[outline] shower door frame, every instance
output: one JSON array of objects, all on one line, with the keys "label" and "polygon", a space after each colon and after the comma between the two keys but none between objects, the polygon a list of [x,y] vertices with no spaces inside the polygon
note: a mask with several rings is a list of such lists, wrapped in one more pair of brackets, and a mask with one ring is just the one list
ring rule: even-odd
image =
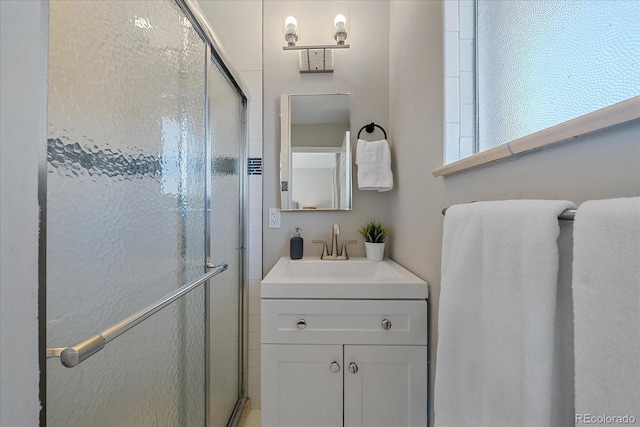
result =
[{"label": "shower door frame", "polygon": [[[248,101],[247,97],[232,75],[219,51],[215,51],[213,43],[209,42],[206,48],[205,82],[208,86],[209,63],[215,65],[241,98],[241,144],[239,151],[238,171],[239,189],[239,237],[240,247],[238,248],[239,274],[238,300],[239,304],[238,321],[238,399],[230,417],[228,426],[236,426],[241,419],[247,399],[248,347],[248,323],[247,319],[248,307],[248,292],[245,287],[245,279],[247,275],[246,250],[245,239],[247,235],[246,206],[245,199],[247,180],[245,180],[248,154],[247,133],[247,115]],[[207,262],[211,262],[210,257],[211,229],[210,225],[211,205],[212,196],[211,191],[212,170],[207,166],[206,171],[206,197],[205,206],[206,212],[205,239]],[[207,118],[205,123],[206,157],[211,162],[212,156],[212,141],[208,88],[205,97],[205,113]],[[211,414],[209,405],[210,387],[210,353],[207,349],[205,356],[206,360],[205,365],[205,404],[206,426],[210,425]],[[205,312],[205,335],[209,337],[210,317],[210,306],[207,302]],[[192,21],[196,19],[182,0],[176,0],[186,14]],[[205,291],[205,300],[209,302],[209,287]],[[195,28],[202,38],[206,38],[200,28]]]},{"label": "shower door frame", "polygon": [[[205,72],[205,91],[204,96],[206,120],[205,125],[206,172],[205,193],[205,258],[207,263],[211,263],[210,254],[211,231],[210,227],[211,187],[211,166],[212,145],[208,101],[208,89],[206,75],[208,71],[208,57],[212,59],[241,98],[241,135],[238,164],[239,194],[239,236],[240,246],[238,250],[239,263],[238,286],[239,299],[238,316],[238,399],[229,421],[229,426],[235,426],[240,420],[247,402],[248,344],[248,327],[247,323],[248,297],[246,286],[247,269],[245,239],[247,235],[246,206],[245,196],[246,192],[247,132],[248,89],[232,66],[220,42],[208,23],[198,4],[192,0],[174,0],[191,23],[206,45]],[[47,138],[45,133],[38,161],[38,197],[40,230],[38,240],[38,335],[39,397],[40,404],[39,423],[41,427],[46,426],[47,402],[47,340],[47,265],[46,260],[47,250]],[[42,13],[43,45],[43,84],[42,105],[43,123],[47,123],[48,87],[49,28],[50,22],[49,1],[39,0]],[[209,365],[210,353],[208,349],[209,321],[209,287],[205,284],[205,381],[205,426],[209,425],[210,418],[209,397],[210,370]]]}]

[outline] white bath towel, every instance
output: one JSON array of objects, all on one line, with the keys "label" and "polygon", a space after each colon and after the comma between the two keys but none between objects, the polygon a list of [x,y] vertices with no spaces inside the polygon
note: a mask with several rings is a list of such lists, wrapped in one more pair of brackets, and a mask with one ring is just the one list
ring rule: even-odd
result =
[{"label": "white bath towel", "polygon": [[391,169],[391,156],[389,146],[386,139],[375,141],[366,141],[358,138],[356,150],[356,163],[358,167],[357,175],[358,181],[358,188],[361,190],[376,190],[380,192],[388,191],[393,189],[393,175]]},{"label": "white bath towel", "polygon": [[453,206],[447,211],[444,224],[441,289],[438,320],[438,342],[435,380],[434,411],[436,427],[553,426],[556,418],[552,412],[554,321],[558,272],[558,248],[556,240],[559,234],[558,214],[574,204],[566,201],[517,200],[513,201],[483,202]]},{"label": "white bath towel", "polygon": [[[635,423],[640,423],[640,197],[619,199],[590,201],[583,203],[577,211],[574,228],[574,250],[573,281],[575,336],[575,397],[576,425],[585,424],[584,417],[627,416],[635,417]],[[599,424],[624,424],[613,421]]]}]

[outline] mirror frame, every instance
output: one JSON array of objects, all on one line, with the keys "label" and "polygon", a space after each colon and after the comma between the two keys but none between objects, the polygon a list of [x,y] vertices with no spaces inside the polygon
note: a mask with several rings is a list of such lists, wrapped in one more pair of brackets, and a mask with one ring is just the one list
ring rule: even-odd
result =
[{"label": "mirror frame", "polygon": [[349,98],[349,122],[351,127],[351,100],[350,93],[314,93],[312,94],[281,94],[280,97],[280,162],[280,179],[279,186],[281,211],[294,212],[316,212],[339,211],[349,211],[353,209],[353,158],[351,138],[351,129],[347,132],[349,140],[347,146],[348,147],[346,163],[348,168],[346,175],[348,192],[347,201],[348,206],[344,208],[324,208],[312,209],[292,208],[290,205],[290,186],[292,174],[292,154],[293,152],[291,144],[291,96],[307,96],[347,95]]}]

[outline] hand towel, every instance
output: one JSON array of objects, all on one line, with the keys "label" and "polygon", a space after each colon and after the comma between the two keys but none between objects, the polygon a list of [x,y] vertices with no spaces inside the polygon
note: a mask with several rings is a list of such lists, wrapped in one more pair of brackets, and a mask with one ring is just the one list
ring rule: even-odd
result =
[{"label": "hand towel", "polygon": [[[574,250],[573,281],[575,336],[575,399],[576,425],[586,424],[584,417],[629,416],[635,417],[635,423],[640,422],[640,197],[589,201],[582,204],[577,211],[574,226]],[[598,424],[624,424],[620,422],[608,422]]]},{"label": "hand towel", "polygon": [[386,139],[375,141],[366,141],[358,138],[356,150],[356,163],[358,167],[357,177],[358,179],[358,188],[361,190],[376,190],[380,192],[389,191],[393,189],[393,175],[391,169],[391,156],[388,143]]},{"label": "hand towel", "polygon": [[434,402],[435,427],[553,426],[555,418],[552,413],[554,321],[559,260],[557,240],[559,233],[558,215],[573,203],[566,201],[516,200],[510,201],[482,202],[453,206],[447,210],[444,223],[441,288],[438,321],[438,338]]}]

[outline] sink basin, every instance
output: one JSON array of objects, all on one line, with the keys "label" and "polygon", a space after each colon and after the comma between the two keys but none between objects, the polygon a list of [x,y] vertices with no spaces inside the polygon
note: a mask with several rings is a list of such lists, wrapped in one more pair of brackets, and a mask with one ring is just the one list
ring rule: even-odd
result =
[{"label": "sink basin", "polygon": [[345,280],[397,280],[403,278],[403,271],[396,268],[389,262],[374,262],[368,261],[364,258],[360,259],[353,259],[346,261],[335,261],[313,260],[294,261],[283,258],[282,262],[278,263],[278,269],[274,269],[273,273],[283,279],[302,280],[324,281],[328,279],[334,280],[339,278]]},{"label": "sink basin", "polygon": [[319,299],[426,299],[428,295],[428,288],[425,282],[392,260],[386,259],[380,262],[369,261],[365,258],[353,258],[344,261],[324,260],[317,258],[305,258],[301,260],[292,260],[288,257],[282,257],[262,281],[261,290],[261,298],[296,298]]}]

